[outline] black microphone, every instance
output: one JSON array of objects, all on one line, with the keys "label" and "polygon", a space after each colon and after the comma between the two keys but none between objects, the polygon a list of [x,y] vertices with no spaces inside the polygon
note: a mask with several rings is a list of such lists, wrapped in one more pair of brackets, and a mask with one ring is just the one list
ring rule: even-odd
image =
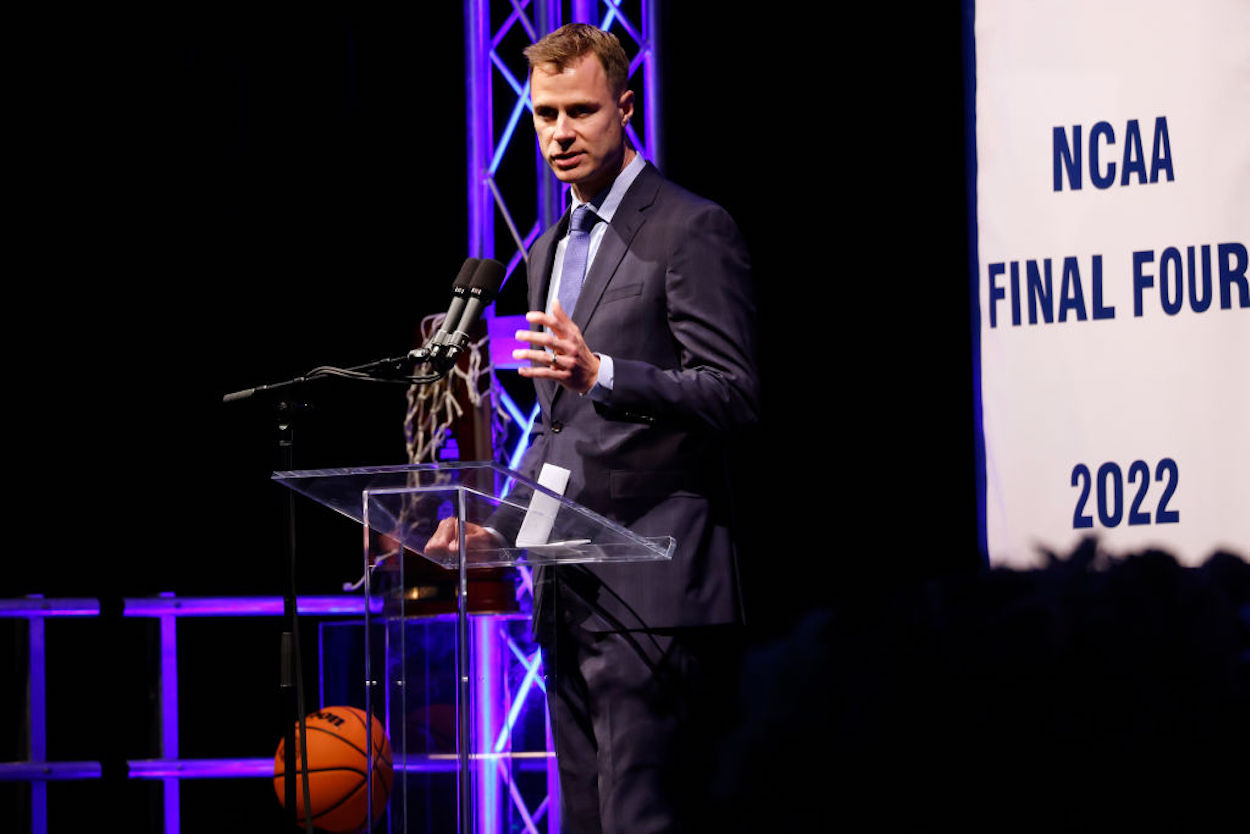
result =
[{"label": "black microphone", "polygon": [[469,292],[473,278],[480,264],[480,259],[471,257],[465,260],[453,284],[453,297],[448,310],[436,332],[431,336],[421,348],[411,351],[409,356],[420,362],[428,361],[434,348],[445,341],[450,334],[454,331],[469,297]]},{"label": "black microphone", "polygon": [[501,262],[491,259],[481,259],[474,272],[464,309],[454,332],[432,350],[432,359],[449,368],[468,344],[470,338],[469,333],[477,322],[485,308],[494,300],[505,276],[506,268]]}]

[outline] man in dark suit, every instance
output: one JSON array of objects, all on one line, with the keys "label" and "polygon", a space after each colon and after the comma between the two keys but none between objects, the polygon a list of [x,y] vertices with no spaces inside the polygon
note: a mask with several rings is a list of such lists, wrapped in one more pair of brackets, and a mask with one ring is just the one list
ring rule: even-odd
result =
[{"label": "man in dark suit", "polygon": [[[677,548],[671,561],[542,569],[535,579],[535,619],[549,674],[548,695],[560,771],[565,831],[635,833],[697,829],[700,818],[698,763],[710,739],[690,732],[693,720],[709,715],[708,689],[742,619],[726,460],[727,445],[737,429],[756,420],[758,401],[754,354],[754,300],[747,251],[734,223],[723,209],[668,182],[629,145],[624,128],[633,114],[627,59],[616,37],[584,24],[569,24],[528,48],[534,120],[540,146],[557,178],[570,186],[570,211],[532,246],[528,261],[531,329],[517,334],[530,345],[515,355],[532,363],[520,373],[534,380],[543,415],[520,470],[534,480],[545,463],[569,470],[566,496],[644,536],[674,536]],[[454,548],[453,525],[440,544]],[[467,547],[486,531],[470,529]]]}]

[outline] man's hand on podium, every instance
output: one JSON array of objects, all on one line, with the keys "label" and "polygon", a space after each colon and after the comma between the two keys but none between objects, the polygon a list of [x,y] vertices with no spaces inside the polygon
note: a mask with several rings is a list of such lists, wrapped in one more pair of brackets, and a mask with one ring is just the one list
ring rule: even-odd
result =
[{"label": "man's hand on podium", "polygon": [[[428,559],[443,560],[456,556],[459,550],[458,520],[452,516],[442,520],[435,532],[425,545],[424,554]],[[467,551],[495,549],[503,546],[502,540],[497,533],[477,524],[467,521],[465,535]]]}]

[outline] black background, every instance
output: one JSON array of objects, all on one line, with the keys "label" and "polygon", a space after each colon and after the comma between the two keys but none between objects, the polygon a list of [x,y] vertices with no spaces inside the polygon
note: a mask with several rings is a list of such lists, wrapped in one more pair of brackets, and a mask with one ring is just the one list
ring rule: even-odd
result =
[{"label": "black background", "polygon": [[[223,393],[298,375],[319,364],[347,366],[409,350],[421,316],[440,311],[466,249],[462,9],[456,4],[423,4],[416,10],[239,9],[210,4],[175,14],[106,12],[30,23],[19,32],[8,117],[15,188],[10,232],[7,430],[13,462],[8,550],[0,594],[99,597],[106,612],[96,625],[50,624],[50,758],[103,760],[114,775],[125,759],[153,755],[151,626],[117,617],[123,596],[281,593],[283,571],[273,418],[260,404],[222,405]],[[673,3],[665,18],[665,174],[730,209],[750,243],[758,284],[764,419],[741,446],[748,614],[760,641],[787,634],[811,610],[881,598],[928,577],[976,572],[977,553],[961,20],[959,3],[926,4],[903,15],[859,9],[769,19],[721,14],[720,3]],[[269,756],[279,736],[276,620],[187,623],[181,643],[183,756]],[[403,463],[404,389],[325,383],[297,437],[297,468]],[[300,593],[332,593],[359,574],[357,530],[300,506]],[[98,813],[128,820],[129,831],[155,826],[156,787],[108,779],[98,784],[53,785],[53,830],[71,830]],[[183,830],[221,830],[226,805],[269,831],[276,808],[267,782],[185,784]],[[20,692],[10,691],[3,759],[20,759]],[[4,645],[16,669],[22,646],[18,633]]]}]

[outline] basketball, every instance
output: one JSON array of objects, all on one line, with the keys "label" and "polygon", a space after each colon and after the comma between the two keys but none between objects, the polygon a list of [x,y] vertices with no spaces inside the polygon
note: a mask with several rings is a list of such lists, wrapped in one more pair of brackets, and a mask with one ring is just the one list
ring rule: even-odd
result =
[{"label": "basketball", "polygon": [[[337,834],[356,831],[365,827],[380,815],[388,798],[393,778],[390,745],[381,722],[375,718],[372,722],[372,736],[374,769],[372,783],[373,807],[371,816],[367,814],[368,792],[366,777],[368,765],[366,742],[366,714],[361,709],[335,705],[306,716],[309,787],[311,802],[311,821],[317,828]],[[285,808],[285,740],[279,743],[275,757],[274,788]],[[300,783],[298,729],[296,727],[296,810],[299,823],[305,824],[303,789]]]}]

